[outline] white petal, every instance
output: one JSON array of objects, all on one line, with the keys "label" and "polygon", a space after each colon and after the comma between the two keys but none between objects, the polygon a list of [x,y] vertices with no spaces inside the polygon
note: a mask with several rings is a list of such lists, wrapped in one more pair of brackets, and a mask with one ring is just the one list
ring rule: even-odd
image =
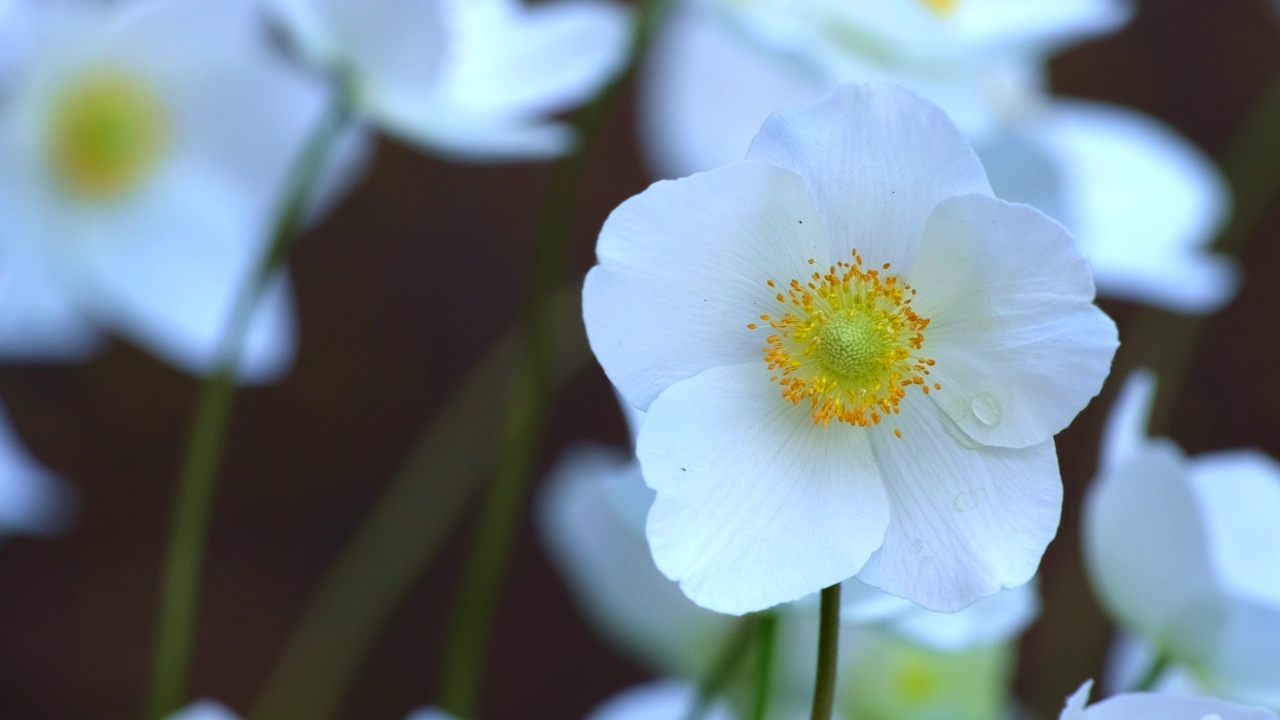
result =
[{"label": "white petal", "polygon": [[[617,694],[595,709],[588,715],[586,720],[678,720],[687,716],[697,699],[697,688],[686,681],[665,680],[634,687]],[[723,702],[715,702],[702,717],[706,720],[733,720],[734,716]]]},{"label": "white petal", "polygon": [[637,444],[646,482],[658,492],[648,520],[647,533],[657,566],[700,606],[737,615],[794,600],[853,576],[880,544],[888,519],[888,505],[864,431],[845,426],[827,427],[813,423],[808,406],[794,406],[784,400],[762,361],[743,365],[716,367],[669,387],[650,407]]},{"label": "white petal", "polygon": [[[91,237],[63,259],[78,273],[77,290],[82,293],[82,307],[171,362],[192,372],[203,373],[212,369],[235,299],[263,253],[265,229],[244,215],[245,202],[236,194],[228,194],[226,187],[206,182],[207,176],[194,172],[172,174],[127,212],[97,218]],[[241,359],[240,380],[260,383],[278,377],[291,363],[296,342],[296,331],[287,279],[282,276],[270,285],[251,323]]]},{"label": "white petal", "polygon": [[1078,690],[1069,697],[1063,711],[1060,716],[1059,720],[1083,720],[1085,707],[1087,705],[1093,682],[1092,680],[1086,680]]},{"label": "white petal", "polygon": [[1153,372],[1146,369],[1139,369],[1132,372],[1125,381],[1110,410],[1103,433],[1101,452],[1101,470],[1108,472],[1113,471],[1131,455],[1139,451],[1148,440],[1148,428],[1156,390],[1156,378]]},{"label": "white petal", "polygon": [[441,157],[464,162],[503,162],[513,160],[537,160],[559,157],[574,148],[575,137],[570,126],[558,121],[527,120],[522,118],[496,118],[462,111],[430,102],[426,99],[405,97],[385,100],[378,110],[377,120],[383,130],[407,142],[425,147]]},{"label": "white petal", "polygon": [[1260,708],[1252,708],[1211,698],[1193,698],[1143,693],[1118,695],[1090,706],[1081,715],[1063,715],[1062,720],[1074,720],[1078,717],[1084,720],[1275,720],[1276,716],[1273,712]]},{"label": "white petal", "polygon": [[552,471],[538,504],[539,526],[548,550],[595,627],[614,643],[659,673],[702,678],[734,625],[731,618],[698,607],[656,569],[645,535],[645,519],[655,495],[644,483],[637,462],[617,452],[594,446],[579,446],[569,450]]},{"label": "white petal", "polygon": [[783,287],[793,278],[808,276],[808,258],[825,259],[826,243],[809,193],[796,175],[761,163],[745,162],[675,181],[660,181],[616,208],[603,226],[597,248],[600,264],[588,273],[583,294],[585,324],[592,349],[612,382],[630,403],[643,411],[666,386],[714,366],[757,361],[762,369],[766,332],[746,327],[776,309],[775,291],[765,283],[771,279]]},{"label": "white petal", "polygon": [[1024,584],[1033,577],[1045,548],[1056,533],[1061,506],[1062,488],[1052,439],[1021,449],[973,446],[927,398],[912,393],[901,404],[901,413],[886,420],[886,425],[902,429],[902,439],[884,431],[871,433],[871,442],[891,505],[891,518],[883,545],[857,576],[862,581],[936,611],[953,612],[1003,589]]},{"label": "white petal", "polygon": [[[103,344],[103,335],[77,307],[74,293],[70,292],[65,279],[58,276],[39,246],[39,240],[28,227],[23,227],[7,209],[0,211],[0,221],[6,225],[0,232],[0,313],[0,356],[9,359],[79,362],[95,354]],[[0,184],[7,181],[7,175],[0,170]]]},{"label": "white petal", "polygon": [[62,480],[36,461],[22,445],[4,413],[0,410],[0,534],[19,532],[33,534],[51,534],[63,530],[71,519],[75,509],[75,499]]},{"label": "white petal", "polygon": [[222,704],[210,699],[205,699],[194,702],[175,714],[169,716],[169,720],[240,720],[239,716]]},{"label": "white petal", "polygon": [[620,3],[603,0],[556,0],[528,7],[510,0],[450,0],[453,29],[452,42],[441,88],[452,106],[479,113],[522,117],[564,109],[587,100],[621,69],[631,45],[631,10]]},{"label": "white petal", "polygon": [[1280,549],[1280,464],[1255,449],[1212,453],[1198,456],[1190,462],[1190,487],[1204,516],[1209,550],[1219,580],[1229,593],[1273,606],[1280,615],[1280,551],[1270,552],[1271,548]]},{"label": "white petal", "polygon": [[1062,171],[1065,215],[1060,219],[1073,230],[1093,264],[1100,293],[1147,303],[1177,311],[1200,313],[1215,311],[1234,296],[1239,284],[1239,271],[1229,258],[1209,252],[1206,247],[1224,223],[1229,209],[1229,196],[1223,178],[1204,153],[1163,124],[1147,116],[1119,107],[1079,101],[1061,101],[1051,104],[1042,121],[1031,129],[1049,150]]},{"label": "white petal", "polygon": [[296,46],[313,61],[348,74],[363,104],[374,104],[386,93],[430,93],[439,80],[448,40],[446,8],[441,0],[271,0],[272,8],[283,22]]},{"label": "white petal", "polygon": [[[276,222],[284,199],[287,179],[321,117],[331,94],[321,83],[267,53],[266,47],[248,48],[237,57],[228,51],[188,59],[159,79],[169,109],[174,157],[170,162],[190,166],[191,170],[207,174],[210,182],[224,182],[242,195],[249,212],[253,212],[264,233]],[[359,163],[331,167],[331,173],[342,167],[359,170]],[[340,181],[329,179],[327,185],[343,185]]]},{"label": "white petal", "polygon": [[1118,343],[1115,324],[1093,304],[1093,287],[1088,264],[1065,229],[1035,209],[975,194],[941,202],[929,219],[915,264],[907,278],[917,291],[915,310],[932,321],[925,331],[924,354],[938,361],[932,372],[943,388],[930,396],[970,436],[983,444],[1022,448],[1042,442],[1066,427],[1100,390]]},{"label": "white petal", "polygon": [[1095,591],[1109,613],[1124,628],[1186,662],[1208,657],[1225,623],[1200,511],[1188,485],[1185,459],[1173,444],[1159,440],[1144,444],[1101,475],[1086,493],[1083,515],[1083,537],[1086,565]]},{"label": "white petal", "polygon": [[982,599],[955,613],[944,613],[929,611],[905,600],[893,597],[905,606],[891,617],[884,620],[879,626],[895,635],[939,651],[954,653],[977,647],[1002,643],[1017,637],[1039,614],[1040,604],[1035,582],[1000,591]]},{"label": "white petal", "polygon": [[675,3],[647,52],[638,83],[639,130],[648,167],[656,177],[678,177],[714,168],[742,159],[770,113],[810,103],[824,93],[826,86],[802,67],[746,39],[712,10],[693,4]]},{"label": "white petal", "polygon": [[406,717],[406,720],[459,720],[454,716],[437,708],[422,708],[415,711]]},{"label": "white petal", "polygon": [[1047,54],[1072,41],[1112,31],[1127,21],[1133,13],[1133,3],[1126,0],[1016,0],[963,0],[950,20],[955,26],[954,31],[967,46],[1034,46],[1042,53]]},{"label": "white petal", "polygon": [[[1197,678],[1214,693],[1242,702],[1270,707],[1280,707],[1280,663],[1276,663],[1276,642],[1280,635],[1280,608],[1273,604],[1260,602],[1252,598],[1233,598],[1227,610],[1226,628],[1221,631],[1215,655],[1197,665]],[[1257,550],[1257,554],[1269,554],[1268,550]]]},{"label": "white petal", "polygon": [[815,103],[800,109],[776,113],[766,122],[749,150],[748,158],[768,162],[799,174],[811,189],[831,241],[833,257],[846,257],[856,247],[872,266],[889,261],[900,273],[908,270],[931,210],[945,198],[968,193],[992,194],[984,171],[975,153],[939,107],[899,86],[874,83],[842,86]]}]

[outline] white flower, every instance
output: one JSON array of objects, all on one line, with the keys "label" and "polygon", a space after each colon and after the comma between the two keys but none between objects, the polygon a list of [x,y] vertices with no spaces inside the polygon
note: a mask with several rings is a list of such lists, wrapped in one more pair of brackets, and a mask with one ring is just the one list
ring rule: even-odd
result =
[{"label": "white flower", "polygon": [[4,413],[0,410],[0,537],[11,533],[50,534],[62,530],[70,520],[75,503],[69,490],[65,488],[63,481],[38,463],[21,444]]},{"label": "white flower", "polygon": [[1123,629],[1172,659],[1204,691],[1243,702],[1280,707],[1280,666],[1276,655],[1280,629],[1280,537],[1280,463],[1254,450],[1214,452],[1189,459],[1167,438],[1148,439],[1145,431],[1155,385],[1151,375],[1140,373],[1130,379],[1112,411],[1106,435],[1100,476],[1087,494],[1084,517],[1084,543],[1091,580],[1104,605]]},{"label": "white flower", "polygon": [[360,110],[384,130],[441,154],[466,159],[544,158],[565,153],[575,141],[568,126],[547,116],[587,100],[621,69],[630,45],[630,14],[625,6],[606,0],[563,0],[526,7],[516,0],[272,0],[299,50],[318,64],[337,73],[350,84]]},{"label": "white flower", "polygon": [[[585,720],[680,720],[687,717],[694,706],[697,696],[697,688],[690,683],[672,680],[664,680],[633,687],[619,693],[603,703],[589,714]],[[707,720],[734,720],[735,716],[723,702],[716,702],[701,716]]]},{"label": "white flower", "polygon": [[[729,617],[696,606],[655,568],[644,537],[644,519],[655,494],[643,484],[638,464],[619,451],[594,446],[579,446],[566,453],[554,468],[537,504],[539,525],[551,555],[594,626],[609,640],[658,674],[703,679],[730,640],[736,624]],[[886,711],[903,720],[926,720],[945,710],[950,720],[988,720],[1008,699],[1015,650],[1011,642],[1038,614],[1038,600],[1032,583],[998,593],[954,614],[934,613],[855,581],[844,582],[839,705],[852,717],[885,716],[858,712]],[[771,708],[780,712],[806,712],[811,701],[818,619],[814,597],[776,608],[778,619]],[[634,412],[627,416],[638,428]]]},{"label": "white flower", "polygon": [[[15,14],[26,46],[0,103],[0,254],[5,258],[0,306],[0,353],[77,358],[98,346],[98,326],[110,327],[185,369],[202,372],[210,369],[234,299],[264,251],[281,205],[286,176],[319,119],[328,93],[322,84],[299,73],[274,54],[252,3],[245,1],[160,0],[146,3],[29,3]],[[244,378],[261,381],[282,373],[292,361],[296,332],[287,279],[273,281],[248,333],[240,369]]]},{"label": "white flower", "polygon": [[[1235,264],[1206,247],[1226,218],[1229,203],[1225,183],[1205,154],[1156,120],[1116,106],[1055,99],[1048,94],[1043,58],[1070,40],[1116,27],[1129,16],[1130,3],[1111,0],[1036,1],[1008,0],[888,0],[874,4],[820,0],[800,5],[781,0],[741,4],[709,0],[678,4],[646,60],[639,90],[640,128],[650,166],[659,177],[676,177],[741,159],[756,128],[773,111],[805,104],[844,81],[890,80],[909,87],[941,105],[975,145],[998,196],[1034,205],[1071,228],[1095,267],[1099,292],[1184,312],[1209,312],[1233,297],[1239,281]],[[796,9],[821,7],[818,16]],[[838,20],[820,22],[832,13]]]},{"label": "white flower", "polygon": [[169,716],[169,720],[240,720],[239,716],[225,706],[218,702],[210,699],[203,699],[194,702],[173,715]]},{"label": "white flower", "polygon": [[658,492],[646,529],[657,566],[701,606],[741,614],[801,597],[852,576],[935,610],[954,611],[988,594],[1029,581],[1058,523],[1062,489],[1052,439],[1100,389],[1116,345],[1116,327],[1094,306],[1090,270],[1067,231],[1035,210],[994,199],[978,158],[938,108],[895,85],[844,86],[812,106],[770,118],[744,162],[676,181],[660,182],[615,209],[600,234],[597,265],[586,278],[583,309],[590,343],[606,373],[630,403],[648,411],[637,442],[645,481]]},{"label": "white flower", "polygon": [[1263,708],[1246,707],[1210,698],[1187,698],[1148,693],[1123,694],[1111,697],[1106,700],[1086,707],[1093,681],[1087,681],[1067,701],[1059,720],[1275,720],[1276,714]]}]

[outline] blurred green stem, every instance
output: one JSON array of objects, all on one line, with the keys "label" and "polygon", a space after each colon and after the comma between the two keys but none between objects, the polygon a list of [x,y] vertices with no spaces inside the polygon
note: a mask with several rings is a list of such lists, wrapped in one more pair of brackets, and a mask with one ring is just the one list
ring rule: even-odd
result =
[{"label": "blurred green stem", "polygon": [[[528,358],[507,401],[504,430],[500,442],[494,483],[486,494],[467,564],[448,627],[439,690],[440,706],[459,717],[475,717],[493,618],[514,535],[522,515],[529,478],[544,428],[543,420],[552,399],[549,387],[551,339],[557,332],[553,316],[531,311],[542,306],[551,292],[564,281],[574,207],[583,187],[588,159],[609,112],[621,95],[625,77],[619,77],[573,118],[580,145],[576,152],[554,164],[543,214],[536,237],[535,253],[522,319]],[[650,0],[637,18],[630,56],[631,65],[645,47],[657,19],[669,0]]]},{"label": "blurred green stem", "polygon": [[772,681],[778,621],[776,613],[770,609],[761,614],[756,624],[756,667],[750,720],[763,720],[767,717]]},{"label": "blurred green stem", "polygon": [[147,720],[158,720],[177,710],[185,701],[193,650],[204,557],[217,480],[234,400],[236,368],[247,330],[261,296],[293,250],[318,178],[335,139],[346,123],[348,112],[344,101],[336,100],[325,112],[291,171],[272,241],[238,293],[221,340],[215,367],[203,384],[191,418],[170,519],[166,554],[158,592],[158,611],[150,688],[145,713]]},{"label": "blurred green stem", "polygon": [[[512,329],[472,366],[442,407],[422,431],[414,447],[320,581],[248,716],[256,720],[328,720],[336,715],[358,671],[382,631],[461,518],[462,510],[481,486],[479,481],[494,459],[474,448],[487,445],[495,433],[494,412],[511,390],[524,354],[519,333]],[[552,385],[558,387],[587,365],[590,356],[581,324],[571,321],[580,317],[580,295],[576,286],[562,290],[540,311],[557,315],[562,332],[557,344]]]},{"label": "blurred green stem", "polygon": [[1134,685],[1131,692],[1152,692],[1160,679],[1171,665],[1171,658],[1166,652],[1160,651],[1152,660],[1145,672]]},{"label": "blurred green stem", "polygon": [[[1242,122],[1219,161],[1232,192],[1233,212],[1229,224],[1214,242],[1214,248],[1224,254],[1239,257],[1280,194],[1280,78],[1275,78]],[[1142,366],[1150,367],[1160,379],[1161,389],[1156,398],[1151,421],[1152,434],[1168,431],[1168,422],[1195,359],[1195,351],[1207,324],[1207,318],[1177,315],[1156,308],[1144,308],[1117,361],[1117,367],[1127,370]]]},{"label": "blurred green stem", "polygon": [[822,590],[821,596],[817,670],[811,716],[811,720],[831,720],[834,704],[840,623],[840,595],[841,587],[838,583]]},{"label": "blurred green stem", "polygon": [[720,652],[712,661],[706,674],[699,683],[694,703],[684,720],[702,720],[708,711],[714,699],[723,691],[738,665],[745,656],[761,617],[752,615],[740,619],[734,631],[726,640]]}]

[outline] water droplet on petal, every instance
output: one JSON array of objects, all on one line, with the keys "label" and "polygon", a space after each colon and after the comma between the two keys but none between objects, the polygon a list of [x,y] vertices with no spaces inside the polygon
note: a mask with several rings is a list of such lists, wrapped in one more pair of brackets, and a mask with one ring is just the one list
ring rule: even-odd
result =
[{"label": "water droplet on petal", "polygon": [[999,424],[1002,419],[1002,406],[1000,400],[992,394],[983,392],[974,397],[971,404],[971,409],[975,417],[983,424],[992,427]]}]

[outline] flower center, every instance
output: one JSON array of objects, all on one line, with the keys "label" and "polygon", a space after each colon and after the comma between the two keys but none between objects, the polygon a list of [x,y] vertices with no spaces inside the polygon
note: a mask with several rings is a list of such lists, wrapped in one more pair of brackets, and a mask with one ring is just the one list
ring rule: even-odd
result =
[{"label": "flower center", "polygon": [[102,201],[118,198],[136,187],[159,162],[168,143],[168,117],[160,99],[139,79],[118,73],[107,72],[85,77],[64,90],[54,105],[50,125],[49,152],[58,180],[72,194],[86,200]]},{"label": "flower center", "polygon": [[935,14],[941,16],[945,16],[953,14],[958,8],[961,0],[921,0],[919,1]]},{"label": "flower center", "polygon": [[[813,421],[828,426],[832,419],[862,427],[880,423],[883,417],[899,413],[899,403],[912,386],[928,395],[931,384],[925,380],[935,362],[921,355],[929,320],[918,315],[911,306],[915,290],[894,275],[881,275],[890,267],[887,263],[879,269],[863,270],[862,258],[854,250],[851,262],[840,261],[823,272],[813,272],[806,283],[794,279],[774,298],[782,307],[781,316],[761,315],[775,332],[767,338],[764,354],[770,370],[780,371],[770,379],[781,384],[783,397],[794,404],[809,399]],[[773,279],[766,284],[778,291]],[[941,390],[941,385],[935,382],[932,389]]]}]

